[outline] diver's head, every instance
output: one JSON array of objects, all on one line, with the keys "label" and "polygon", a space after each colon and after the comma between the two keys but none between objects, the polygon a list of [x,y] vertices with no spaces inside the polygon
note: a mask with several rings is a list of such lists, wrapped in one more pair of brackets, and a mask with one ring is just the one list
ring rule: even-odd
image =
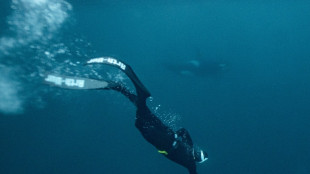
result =
[{"label": "diver's head", "polygon": [[196,148],[194,150],[194,158],[196,162],[201,163],[202,163],[208,159],[208,154],[204,151],[200,149]]}]

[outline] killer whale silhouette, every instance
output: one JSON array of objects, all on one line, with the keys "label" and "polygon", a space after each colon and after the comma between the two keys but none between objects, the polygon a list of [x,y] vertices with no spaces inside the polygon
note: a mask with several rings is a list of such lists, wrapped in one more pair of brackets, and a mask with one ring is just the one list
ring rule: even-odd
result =
[{"label": "killer whale silhouette", "polygon": [[215,76],[220,74],[226,71],[227,67],[227,65],[228,64],[219,62],[220,61],[206,60],[191,59],[186,61],[173,63],[169,62],[164,65],[167,69],[177,74],[184,76],[195,76],[200,77]]}]

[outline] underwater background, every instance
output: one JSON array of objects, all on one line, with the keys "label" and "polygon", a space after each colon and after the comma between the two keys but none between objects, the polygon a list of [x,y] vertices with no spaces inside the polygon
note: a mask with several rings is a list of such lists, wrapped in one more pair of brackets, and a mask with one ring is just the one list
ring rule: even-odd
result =
[{"label": "underwater background", "polygon": [[[49,73],[121,81],[134,89],[124,74],[112,68],[104,67],[87,67],[82,64],[92,57],[110,56],[123,60],[129,64],[152,94],[152,98],[147,102],[151,109],[167,124],[176,129],[183,127],[189,130],[195,144],[207,151],[209,155],[208,161],[198,166],[198,174],[213,173],[264,174],[306,174],[310,172],[310,1],[274,0],[245,1],[211,0],[149,1],[135,0],[131,1],[109,0],[2,0],[0,4],[1,9],[0,16],[0,174],[54,174],[77,173],[108,174],[112,173],[187,174],[187,170],[163,157],[154,147],[146,142],[135,127],[135,107],[122,95],[112,91],[77,91],[54,88],[43,83],[45,75]],[[178,65],[194,61],[226,66],[210,72],[204,70],[211,66],[202,67],[203,75],[181,73],[165,65]]]}]

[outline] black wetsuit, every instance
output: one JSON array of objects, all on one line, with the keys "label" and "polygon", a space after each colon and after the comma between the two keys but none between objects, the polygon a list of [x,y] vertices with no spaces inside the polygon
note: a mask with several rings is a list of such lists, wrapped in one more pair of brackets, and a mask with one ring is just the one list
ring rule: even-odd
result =
[{"label": "black wetsuit", "polygon": [[196,162],[202,162],[207,160],[207,153],[197,148],[194,148],[193,143],[189,134],[186,129],[183,128],[177,131],[173,131],[170,127],[166,126],[157,116],[153,114],[147,106],[146,101],[150,94],[143,84],[140,81],[130,66],[114,58],[108,57],[102,57],[89,60],[86,64],[92,64],[99,63],[114,66],[120,69],[128,76],[135,86],[137,95],[129,91],[124,85],[114,82],[100,81],[91,79],[53,75],[48,75],[45,80],[48,84],[64,88],[73,89],[110,89],[118,91],[127,97],[137,108],[135,125],[146,140],[158,149],[158,152],[162,154],[171,160],[187,168],[190,174],[197,174],[196,169]]},{"label": "black wetsuit", "polygon": [[[137,96],[127,90],[127,88],[122,85],[114,85],[110,89],[118,91],[125,95],[137,108],[135,125],[140,132],[147,141],[157,148],[160,153],[161,153],[169,159],[187,168],[190,174],[197,174],[196,169],[196,162],[200,160],[195,158],[195,152],[192,141],[189,134],[186,129],[183,128],[175,132],[170,128],[163,123],[157,116],[153,114],[147,106],[146,101],[147,97],[143,97],[143,92],[140,91],[138,87],[137,92]],[[142,96],[140,98],[139,94]]]},{"label": "black wetsuit", "polygon": [[112,89],[120,92],[126,96],[137,107],[136,116],[136,120],[135,125],[140,132],[147,141],[157,148],[159,153],[161,153],[171,160],[187,168],[190,174],[197,174],[196,169],[196,162],[203,162],[208,159],[207,157],[207,153],[197,148],[193,148],[193,143],[189,134],[187,130],[183,128],[175,132],[170,128],[163,123],[159,118],[150,111],[146,104],[146,99],[150,97],[150,93],[138,78],[130,66],[124,62],[114,58],[110,57],[102,57],[89,60],[86,64],[103,64],[110,65],[116,67],[124,72],[128,76],[135,86],[137,95],[132,93],[124,86],[116,83],[110,82],[107,88],[105,87],[102,89]]}]

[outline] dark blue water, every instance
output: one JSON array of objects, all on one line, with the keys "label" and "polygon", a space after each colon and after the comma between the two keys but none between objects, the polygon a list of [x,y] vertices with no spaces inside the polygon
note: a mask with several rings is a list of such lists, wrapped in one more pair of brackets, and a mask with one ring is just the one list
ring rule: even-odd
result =
[{"label": "dark blue water", "polygon": [[[241,1],[160,1],[156,2],[140,1],[125,2],[92,0],[86,1],[68,1],[73,9],[54,10],[44,15],[64,12],[68,14],[64,22],[59,22],[62,16],[57,16],[49,23],[46,19],[33,25],[29,24],[31,32],[23,32],[28,25],[22,24],[23,18],[14,19],[14,10],[10,6],[10,1],[1,1],[0,32],[2,40],[0,50],[0,90],[0,164],[0,173],[7,174],[23,173],[28,174],[48,174],[83,173],[106,174],[112,173],[187,174],[185,169],[161,156],[154,147],[146,142],[134,126],[135,108],[126,98],[113,91],[72,91],[52,88],[42,83],[42,74],[52,71],[61,72],[71,75],[88,76],[90,69],[79,65],[73,67],[68,62],[82,62],[92,57],[103,56],[112,56],[122,59],[131,65],[141,80],[151,92],[154,99],[148,103],[153,108],[160,105],[159,114],[176,116],[176,127],[187,127],[195,143],[206,150],[210,160],[198,166],[198,174],[213,173],[267,174],[282,173],[308,174],[310,170],[310,116],[310,1],[261,1],[257,2]],[[204,76],[183,76],[166,68],[163,64],[184,62],[195,59],[226,63],[227,70]],[[20,39],[24,38],[24,42],[14,42],[13,46],[3,46],[7,38]],[[17,25],[12,28],[8,21],[17,21]],[[33,31],[40,31],[45,34],[38,36]],[[54,0],[52,6],[63,1]],[[35,28],[41,23],[45,24],[40,28]],[[37,12],[33,15],[45,16]],[[21,13],[26,13],[25,6]]]}]

